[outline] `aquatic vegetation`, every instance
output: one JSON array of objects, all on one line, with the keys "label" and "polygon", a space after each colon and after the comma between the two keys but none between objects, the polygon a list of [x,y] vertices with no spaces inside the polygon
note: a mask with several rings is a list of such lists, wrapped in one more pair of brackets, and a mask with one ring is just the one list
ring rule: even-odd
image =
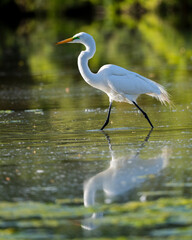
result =
[{"label": "aquatic vegetation", "polygon": [[[70,231],[76,231],[77,239],[83,239],[83,236],[81,230],[81,221],[86,221],[87,216],[94,212],[103,212],[104,214],[103,218],[94,220],[94,224],[98,227],[93,234],[93,236],[97,236],[101,235],[106,238],[109,237],[113,239],[122,239],[118,236],[124,237],[129,236],[140,238],[140,236],[161,237],[173,237],[170,239],[177,239],[181,234],[183,237],[191,236],[192,224],[192,199],[176,198],[169,198],[167,199],[160,199],[156,201],[142,202],[131,202],[123,204],[102,205],[100,206],[89,208],[85,208],[80,204],[81,200],[79,199],[71,201],[62,199],[55,203],[25,202],[10,203],[6,202],[1,202],[0,205],[1,219],[0,224],[0,239],[8,238],[6,239],[38,239],[45,238],[52,235],[54,232],[55,236],[53,239],[69,239],[71,234]],[[90,237],[85,237],[84,239],[88,239]]]}]

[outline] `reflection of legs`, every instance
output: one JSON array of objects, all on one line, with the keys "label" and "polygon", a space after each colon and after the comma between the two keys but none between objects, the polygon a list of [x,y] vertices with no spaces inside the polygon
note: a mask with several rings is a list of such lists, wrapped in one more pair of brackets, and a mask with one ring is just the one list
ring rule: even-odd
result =
[{"label": "reflection of legs", "polygon": [[150,137],[151,134],[153,130],[153,128],[151,128],[149,132],[144,141],[145,142],[147,142]]},{"label": "reflection of legs", "polygon": [[148,121],[152,129],[153,128],[154,128],[150,120],[145,112],[138,106],[136,102],[132,101],[135,106],[142,112],[144,116]]},{"label": "reflection of legs", "polygon": [[109,122],[110,115],[112,104],[112,102],[110,102],[109,106],[108,115],[106,120],[104,124],[100,130],[103,130],[105,127]]},{"label": "reflection of legs", "polygon": [[106,138],[108,142],[110,152],[112,152],[112,147],[109,135],[104,131],[102,131]]},{"label": "reflection of legs", "polygon": [[136,157],[139,155],[141,150],[142,150],[146,143],[148,141],[153,130],[153,128],[151,128],[148,134],[145,138],[141,145],[137,150],[135,156]]}]

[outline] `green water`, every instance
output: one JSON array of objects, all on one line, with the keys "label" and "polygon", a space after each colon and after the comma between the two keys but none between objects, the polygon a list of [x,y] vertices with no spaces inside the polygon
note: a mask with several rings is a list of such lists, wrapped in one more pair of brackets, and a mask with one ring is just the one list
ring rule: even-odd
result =
[{"label": "green water", "polygon": [[[133,28],[127,26],[122,18],[121,28],[117,27],[110,22],[98,20],[89,24],[81,23],[77,26],[68,20],[71,29],[63,27],[63,23],[55,19],[45,21],[31,20],[17,28],[17,32],[11,32],[5,28],[0,53],[0,169],[0,239],[127,239],[128,235],[132,239],[192,239],[192,169],[191,165],[192,129],[192,100],[191,96],[192,80],[192,52],[190,46],[191,34],[186,35],[174,29],[171,25],[163,23],[158,17],[149,14]],[[137,102],[147,113],[155,128],[152,132],[147,121],[134,106],[123,103],[114,103],[109,124],[104,132],[99,130],[107,117],[108,99],[103,93],[88,86],[80,76],[76,64],[76,59],[81,49],[79,45],[54,46],[55,42],[72,35],[80,31],[90,32],[96,40],[97,52],[90,65],[94,72],[104,63],[114,63],[141,74],[163,84],[171,95],[175,106],[170,109],[148,96],[141,96]]]}]

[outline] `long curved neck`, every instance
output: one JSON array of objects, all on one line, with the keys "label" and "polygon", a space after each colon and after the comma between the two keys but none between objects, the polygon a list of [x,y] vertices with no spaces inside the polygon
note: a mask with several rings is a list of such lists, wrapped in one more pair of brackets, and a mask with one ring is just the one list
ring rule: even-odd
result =
[{"label": "long curved neck", "polygon": [[88,65],[88,60],[93,57],[94,54],[96,50],[96,48],[94,40],[90,42],[89,45],[84,43],[83,42],[84,46],[85,44],[86,50],[81,52],[78,58],[78,67],[81,74],[85,81],[89,84],[93,86],[96,85],[93,83],[96,83],[96,74],[92,73]]}]

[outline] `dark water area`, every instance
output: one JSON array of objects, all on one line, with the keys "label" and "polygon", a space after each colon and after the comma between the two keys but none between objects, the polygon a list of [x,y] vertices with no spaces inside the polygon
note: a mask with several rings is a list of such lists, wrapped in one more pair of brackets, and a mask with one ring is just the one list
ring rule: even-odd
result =
[{"label": "dark water area", "polygon": [[[191,96],[192,82],[192,50],[191,45],[192,35],[191,31],[182,31],[174,25],[170,19],[163,18],[151,11],[147,12],[138,20],[126,13],[114,15],[97,7],[98,15],[89,22],[68,17],[60,18],[48,14],[42,18],[31,16],[22,20],[13,27],[2,23],[0,29],[1,34],[0,45],[0,191],[0,239],[128,239],[189,239],[192,235],[192,169],[191,165],[192,131],[192,100]],[[79,44],[54,45],[57,41],[70,37],[81,31],[90,33],[95,38],[97,49],[96,54],[90,61],[90,67],[94,73],[105,63],[112,63],[136,72],[165,86],[174,104],[173,108],[161,104],[149,96],[138,97],[138,103],[147,113],[155,127],[151,132],[147,121],[134,106],[126,103],[114,103],[109,124],[103,132],[99,130],[106,119],[108,106],[108,97],[103,93],[87,85],[79,74],[77,66],[77,56],[83,48]]]}]

